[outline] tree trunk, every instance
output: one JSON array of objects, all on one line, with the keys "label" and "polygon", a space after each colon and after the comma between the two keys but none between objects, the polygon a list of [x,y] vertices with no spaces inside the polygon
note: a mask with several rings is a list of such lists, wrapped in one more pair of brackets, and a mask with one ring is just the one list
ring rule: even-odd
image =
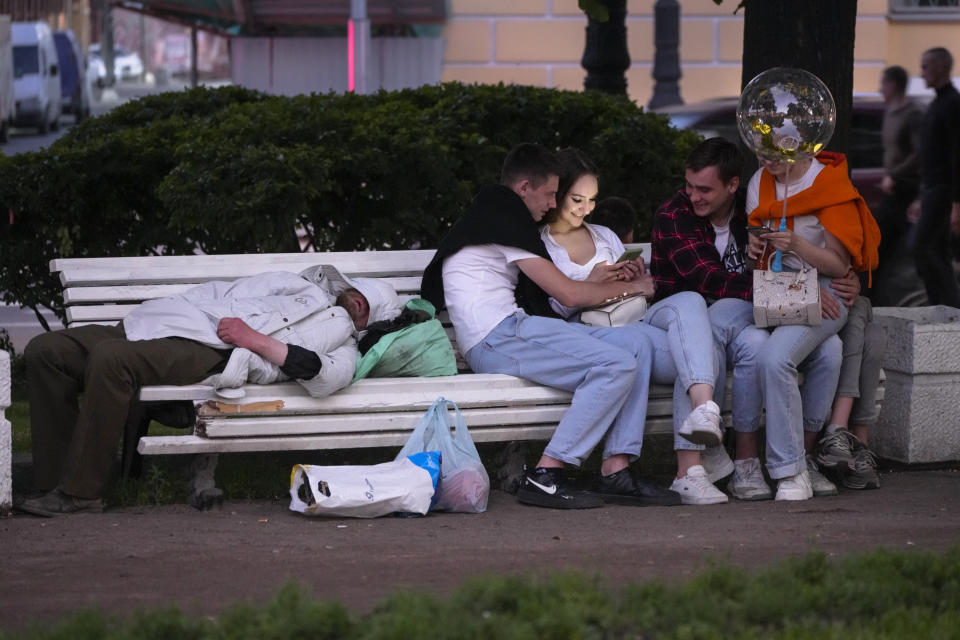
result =
[{"label": "tree trunk", "polygon": [[800,68],[815,74],[827,85],[835,100],[837,109],[836,129],[827,149],[847,153],[852,103],[854,44],[857,7],[857,0],[744,0],[744,39],[741,89],[756,75],[770,68],[781,66]]}]

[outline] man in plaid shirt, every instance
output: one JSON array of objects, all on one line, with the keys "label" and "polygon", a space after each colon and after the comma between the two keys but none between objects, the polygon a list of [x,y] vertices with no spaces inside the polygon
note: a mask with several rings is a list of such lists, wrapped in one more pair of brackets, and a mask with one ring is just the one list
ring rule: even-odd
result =
[{"label": "man in plaid shirt", "polygon": [[[722,138],[710,138],[691,150],[686,162],[685,187],[656,211],[652,233],[651,271],[656,283],[656,300],[681,291],[695,291],[706,297],[718,351],[733,367],[732,415],[736,447],[733,465],[721,446],[704,450],[702,458],[711,483],[733,472],[727,488],[733,497],[744,500],[769,500],[774,496],[763,475],[759,460],[758,433],[763,403],[759,364],[759,355],[769,334],[753,325],[752,275],[745,258],[747,243],[747,215],[739,188],[743,162],[737,146]],[[801,365],[806,376],[819,376],[839,368],[842,351],[840,340],[835,336],[815,349]],[[814,398],[812,394],[803,394],[804,415],[827,415],[832,398]],[[768,426],[768,443],[779,436]],[[715,388],[721,394],[726,386],[718,378]]]}]

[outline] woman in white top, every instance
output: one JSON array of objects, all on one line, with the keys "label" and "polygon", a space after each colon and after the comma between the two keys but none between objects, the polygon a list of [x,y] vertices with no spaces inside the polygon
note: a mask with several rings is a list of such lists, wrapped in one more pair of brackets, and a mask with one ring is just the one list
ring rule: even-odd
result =
[{"label": "woman in white top", "polygon": [[[817,159],[810,157],[791,164],[760,159],[761,166],[751,179],[747,189],[746,207],[752,225],[762,221],[763,226],[778,228],[785,194],[787,198],[788,230],[750,234],[748,256],[756,260],[768,249],[784,250],[782,262],[785,270],[799,270],[803,263],[818,270],[823,317],[821,326],[781,326],[773,329],[761,356],[760,369],[766,416],[766,466],[771,478],[778,482],[776,499],[781,500],[801,500],[817,495],[836,494],[836,488],[820,474],[811,456],[826,415],[805,415],[798,383],[797,366],[817,347],[837,334],[847,320],[847,309],[832,292],[829,280],[845,276],[851,266],[851,256],[845,245],[823,223],[822,210],[804,203],[833,202],[830,192],[850,182],[846,177],[846,164],[828,167]],[[834,398],[841,362],[840,342],[836,338],[836,363],[832,375],[806,379],[804,385],[814,385],[816,396]],[[857,216],[853,209],[848,215]]]},{"label": "woman in white top", "polygon": [[[684,504],[713,504],[727,501],[727,496],[711,484],[701,463],[702,443],[718,443],[721,439],[719,407],[713,399],[718,362],[705,301],[698,293],[684,292],[667,298],[649,308],[641,322],[654,347],[651,379],[658,384],[675,384],[674,403],[675,448],[678,461],[678,474],[671,488],[679,493]],[[557,156],[562,168],[557,196],[557,207],[545,216],[541,236],[553,261],[560,270],[573,280],[601,282],[633,279],[646,271],[643,259],[618,262],[625,246],[609,228],[587,223],[585,219],[594,207],[598,192],[597,169],[584,154],[573,148],[560,151]],[[579,321],[579,309],[568,308],[551,299],[551,304],[557,313],[571,321]],[[696,430],[710,433],[709,437],[695,436]]]}]

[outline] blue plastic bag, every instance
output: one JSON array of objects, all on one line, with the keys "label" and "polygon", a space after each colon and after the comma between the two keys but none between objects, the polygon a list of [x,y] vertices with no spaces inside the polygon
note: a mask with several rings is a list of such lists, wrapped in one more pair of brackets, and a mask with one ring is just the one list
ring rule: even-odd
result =
[{"label": "blue plastic bag", "polygon": [[489,479],[468,429],[456,404],[441,397],[435,400],[415,428],[407,442],[396,458],[400,459],[425,451],[439,451],[441,455],[441,476],[434,508],[440,510],[474,513],[479,513],[486,510],[490,486]]}]

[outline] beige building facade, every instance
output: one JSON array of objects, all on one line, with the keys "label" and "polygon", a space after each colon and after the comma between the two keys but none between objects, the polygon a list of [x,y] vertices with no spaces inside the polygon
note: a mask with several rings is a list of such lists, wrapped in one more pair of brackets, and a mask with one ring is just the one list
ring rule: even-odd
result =
[{"label": "beige building facade", "polygon": [[[582,89],[585,72],[580,65],[585,43],[586,18],[575,0],[449,0],[449,14],[443,33],[446,42],[442,80],[472,83],[514,83],[575,90]],[[855,46],[854,93],[876,93],[880,73],[885,66],[899,64],[918,77],[921,52],[932,46],[945,46],[960,58],[960,7],[922,9],[923,0],[859,0]],[[726,0],[719,6],[711,0],[680,0],[681,17],[680,40],[681,79],[679,92],[686,103],[714,97],[738,95],[740,88],[743,29],[743,12],[733,13],[738,0]],[[629,95],[640,104],[647,104],[652,94],[654,11],[655,0],[628,0],[627,35],[632,64],[626,75]]]}]

